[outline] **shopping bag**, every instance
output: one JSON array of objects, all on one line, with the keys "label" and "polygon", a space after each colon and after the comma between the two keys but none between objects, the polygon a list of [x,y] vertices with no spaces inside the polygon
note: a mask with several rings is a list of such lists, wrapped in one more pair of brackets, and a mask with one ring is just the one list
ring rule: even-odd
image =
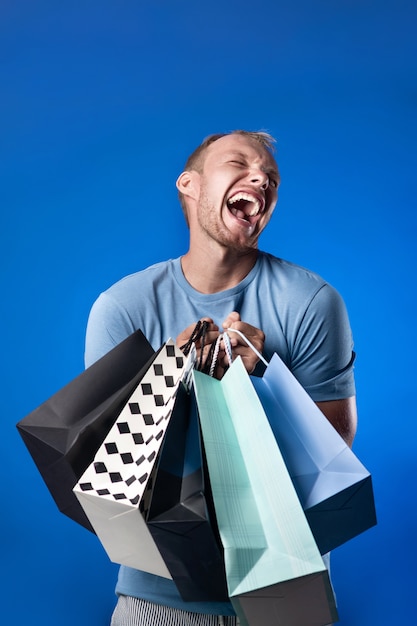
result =
[{"label": "shopping bag", "polygon": [[223,553],[214,512],[211,492],[202,447],[200,428],[196,408],[195,399],[183,384],[178,391],[176,404],[164,438],[157,469],[154,474],[151,487],[152,495],[145,516],[149,530],[184,601],[228,601]]},{"label": "shopping bag", "polygon": [[225,565],[229,596],[241,622],[253,626],[275,626],[280,623],[289,626],[316,626],[329,624],[338,618],[329,576],[317,547],[262,406],[240,357],[237,357],[220,381],[195,370],[193,377],[218,525],[225,554]]},{"label": "shopping bag", "polygon": [[361,533],[376,524],[376,516],[371,475],[327,419],[276,353],[269,363],[262,378],[251,378],[266,413],[321,554],[326,553]]},{"label": "shopping bag", "polygon": [[192,355],[186,358],[170,338],[158,353],[137,387],[133,392],[96,454],[92,462],[74,487],[74,492],[110,559],[114,562],[169,578],[171,577],[146,525],[141,509],[149,480],[155,467],[166,430],[173,412],[180,383],[186,378],[192,365]]},{"label": "shopping bag", "polygon": [[88,466],[134,388],[138,383],[156,354],[142,332],[138,330],[131,335],[19,422],[17,428],[40,473],[60,511],[93,532],[91,525],[73,492],[73,488],[79,478]]}]

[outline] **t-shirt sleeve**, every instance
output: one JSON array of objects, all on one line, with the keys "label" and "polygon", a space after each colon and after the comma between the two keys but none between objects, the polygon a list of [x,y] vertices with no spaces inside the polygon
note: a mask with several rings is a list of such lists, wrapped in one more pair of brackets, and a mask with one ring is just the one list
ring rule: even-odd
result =
[{"label": "t-shirt sleeve", "polygon": [[307,307],[296,334],[291,360],[291,369],[293,373],[315,402],[345,398],[355,395],[354,370],[355,354],[353,350],[353,342],[351,329],[345,304],[338,291],[326,283],[316,292]]},{"label": "t-shirt sleeve", "polygon": [[105,292],[97,298],[92,307],[89,315],[86,332],[85,353],[84,357],[85,367],[88,367],[112,349],[136,330],[132,322],[127,314],[110,295]]}]

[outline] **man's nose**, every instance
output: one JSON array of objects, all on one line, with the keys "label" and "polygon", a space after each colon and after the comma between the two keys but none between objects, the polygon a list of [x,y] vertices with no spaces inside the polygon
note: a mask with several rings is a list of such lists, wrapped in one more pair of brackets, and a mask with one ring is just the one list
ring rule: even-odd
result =
[{"label": "man's nose", "polygon": [[268,188],[269,184],[269,178],[268,174],[263,171],[263,170],[256,168],[250,172],[250,178],[251,182],[257,185],[260,189],[265,190]]}]

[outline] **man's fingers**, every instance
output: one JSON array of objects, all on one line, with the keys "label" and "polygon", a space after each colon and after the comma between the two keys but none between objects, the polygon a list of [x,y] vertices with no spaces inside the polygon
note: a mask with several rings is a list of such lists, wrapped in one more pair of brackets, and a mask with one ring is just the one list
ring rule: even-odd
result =
[{"label": "man's fingers", "polygon": [[240,315],[238,312],[234,311],[227,316],[222,325],[225,330],[230,327],[235,323],[239,321],[240,321]]},{"label": "man's fingers", "polygon": [[[188,343],[192,337],[195,330],[198,322],[193,322],[195,323],[190,324],[186,329],[179,334],[176,340],[176,344],[180,347],[183,345]],[[211,318],[205,317],[199,320],[200,322],[207,321],[207,326],[205,335],[206,339],[205,340],[206,342],[213,341],[218,334],[218,328]],[[200,346],[200,339],[196,339],[196,346]]]}]

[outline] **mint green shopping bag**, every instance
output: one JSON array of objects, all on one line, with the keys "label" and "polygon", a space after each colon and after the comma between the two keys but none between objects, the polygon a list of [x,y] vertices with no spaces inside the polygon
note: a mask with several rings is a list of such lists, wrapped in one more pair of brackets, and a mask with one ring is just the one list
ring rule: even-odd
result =
[{"label": "mint green shopping bag", "polygon": [[238,356],[221,381],[197,371],[192,372],[218,526],[225,555],[225,564],[229,596],[242,624],[252,626],[324,626],[338,619],[329,576],[315,542],[268,421],[242,360]]}]

